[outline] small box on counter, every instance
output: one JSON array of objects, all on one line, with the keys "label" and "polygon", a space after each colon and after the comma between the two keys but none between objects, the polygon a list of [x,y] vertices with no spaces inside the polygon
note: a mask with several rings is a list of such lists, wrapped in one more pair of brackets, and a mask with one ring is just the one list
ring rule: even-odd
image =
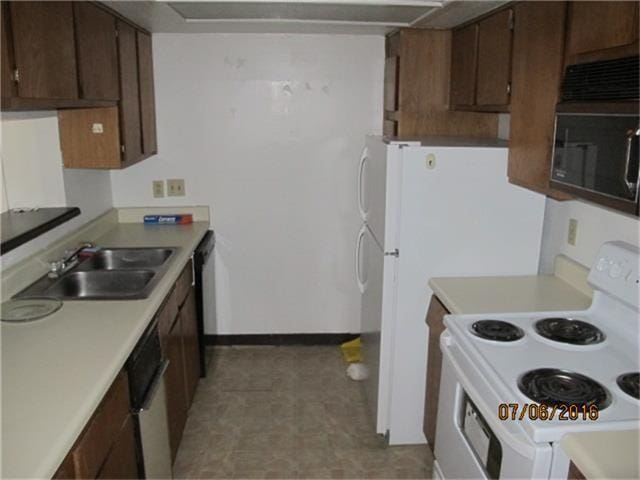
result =
[{"label": "small box on counter", "polygon": [[145,224],[162,225],[182,225],[189,224],[193,223],[193,218],[192,214],[178,214],[174,215],[145,215],[143,219]]}]

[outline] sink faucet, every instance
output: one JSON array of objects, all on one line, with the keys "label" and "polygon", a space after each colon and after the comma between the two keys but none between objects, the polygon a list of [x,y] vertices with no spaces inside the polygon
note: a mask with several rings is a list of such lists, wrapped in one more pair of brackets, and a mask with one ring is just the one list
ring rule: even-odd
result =
[{"label": "sink faucet", "polygon": [[49,269],[48,278],[58,278],[79,263],[78,256],[83,249],[95,246],[90,242],[83,242],[74,249],[72,250],[65,250],[62,258],[58,260],[49,262]]}]

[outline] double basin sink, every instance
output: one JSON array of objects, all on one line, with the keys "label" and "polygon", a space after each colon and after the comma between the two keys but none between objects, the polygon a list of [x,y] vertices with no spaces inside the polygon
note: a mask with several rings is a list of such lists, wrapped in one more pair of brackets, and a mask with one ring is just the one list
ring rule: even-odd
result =
[{"label": "double basin sink", "polygon": [[147,298],[165,273],[171,262],[170,261],[178,249],[172,248],[107,248],[99,250],[86,259],[81,259],[77,265],[63,274],[55,278],[46,275],[16,295],[16,298],[41,297],[52,297],[67,300],[131,300]]}]

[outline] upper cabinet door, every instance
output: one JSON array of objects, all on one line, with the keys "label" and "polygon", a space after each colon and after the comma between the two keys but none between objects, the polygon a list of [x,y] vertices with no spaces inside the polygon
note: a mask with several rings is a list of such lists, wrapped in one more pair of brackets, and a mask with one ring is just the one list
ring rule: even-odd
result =
[{"label": "upper cabinet door", "polygon": [[139,74],[140,104],[143,154],[147,155],[157,153],[156,123],[155,110],[155,100],[153,74],[152,45],[151,36],[141,31],[137,31],[138,66]]},{"label": "upper cabinet door", "polygon": [[74,11],[80,93],[80,97],[84,99],[101,100],[119,100],[117,53],[116,28],[116,18],[104,10],[89,2],[74,2],[73,7]]},{"label": "upper cabinet door", "polygon": [[71,2],[28,2],[11,2],[9,6],[16,67],[18,71],[18,93],[21,98],[78,99],[75,43],[72,6]]},{"label": "upper cabinet door", "polygon": [[136,30],[125,22],[118,20],[117,24],[118,34],[118,45],[120,80],[120,101],[119,106],[121,138],[123,150],[122,155],[123,163],[136,162],[142,155],[142,150],[140,106],[140,97],[138,73],[138,65],[136,39]]},{"label": "upper cabinet door", "polygon": [[475,104],[476,88],[477,54],[478,28],[478,24],[473,24],[458,30],[455,30],[452,35],[451,81],[450,90],[450,105],[455,106],[471,106]]},{"label": "upper cabinet door", "polygon": [[508,105],[510,97],[512,30],[513,14],[511,9],[506,9],[487,18],[479,23],[478,42],[477,94],[476,101],[478,106],[501,105]]},{"label": "upper cabinet door", "polygon": [[9,15],[9,8],[7,2],[2,2],[0,18],[1,22],[1,37],[0,41],[1,53],[1,71],[0,84],[2,97],[14,97],[16,94],[16,85],[14,81],[13,74],[15,66],[13,58],[13,46],[11,42]]},{"label": "upper cabinet door", "polygon": [[[569,31],[567,37],[567,55],[570,56],[628,45],[638,41],[638,1],[604,1],[598,2],[582,1],[580,2],[569,2]],[[637,46],[635,51],[637,55]]]}]

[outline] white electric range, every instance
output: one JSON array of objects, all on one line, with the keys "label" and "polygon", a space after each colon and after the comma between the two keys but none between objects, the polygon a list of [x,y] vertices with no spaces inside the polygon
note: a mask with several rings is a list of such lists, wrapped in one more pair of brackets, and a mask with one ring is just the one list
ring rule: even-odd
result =
[{"label": "white electric range", "polygon": [[639,374],[640,370],[639,270],[640,252],[637,247],[620,242],[607,242],[601,248],[587,280],[594,288],[593,302],[589,310],[486,315],[450,315],[445,317],[445,330],[440,341],[443,357],[435,444],[436,474],[443,478],[567,478],[570,461],[560,448],[559,441],[566,433],[599,430],[624,430],[638,428],[640,424]]}]

